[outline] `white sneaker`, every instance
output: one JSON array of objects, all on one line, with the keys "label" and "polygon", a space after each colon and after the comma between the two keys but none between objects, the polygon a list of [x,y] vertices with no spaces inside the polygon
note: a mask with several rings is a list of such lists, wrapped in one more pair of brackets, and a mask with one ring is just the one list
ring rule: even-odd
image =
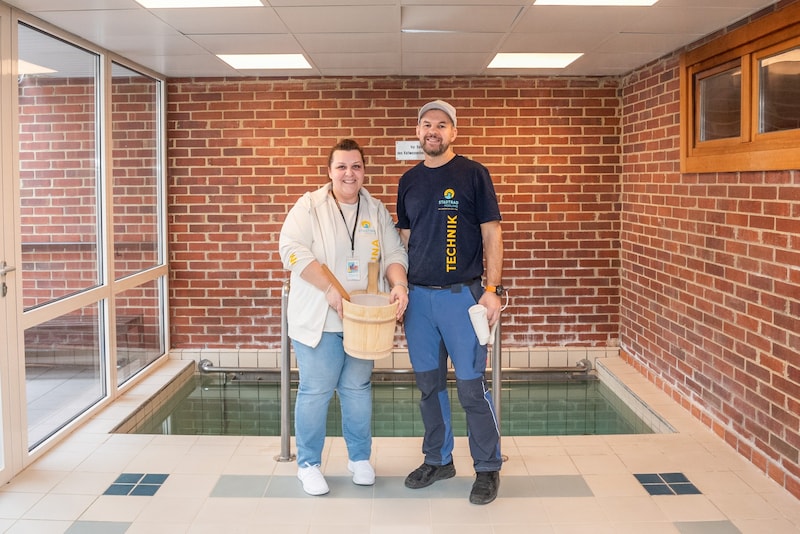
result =
[{"label": "white sneaker", "polygon": [[320,470],[318,465],[310,465],[303,468],[298,468],[297,477],[302,483],[303,489],[307,494],[316,496],[326,494],[329,492],[329,488],[325,479]]},{"label": "white sneaker", "polygon": [[354,484],[367,486],[374,485],[375,481],[375,472],[368,460],[362,460],[360,461],[348,461],[348,468],[353,474],[353,482]]}]

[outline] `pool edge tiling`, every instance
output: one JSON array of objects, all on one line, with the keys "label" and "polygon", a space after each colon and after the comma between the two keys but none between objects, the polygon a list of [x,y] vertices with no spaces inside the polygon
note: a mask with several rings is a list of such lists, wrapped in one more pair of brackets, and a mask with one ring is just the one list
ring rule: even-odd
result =
[{"label": "pool edge tiling", "polygon": [[[331,495],[313,498],[301,493],[294,462],[274,460],[281,445],[278,437],[190,436],[163,436],[108,433],[183,369],[186,362],[166,362],[146,380],[74,432],[0,490],[0,532],[86,534],[92,532],[158,533],[257,532],[348,534],[431,534],[493,532],[497,534],[539,533],[662,534],[702,533],[785,534],[800,532],[800,503],[619,358],[608,358],[603,365],[676,430],[671,434],[503,437],[502,445],[505,456],[498,499],[487,506],[472,506],[467,499],[473,476],[467,438],[457,438],[454,454],[457,476],[419,492],[405,489],[400,481],[421,462],[421,438],[375,438],[372,457],[380,487],[359,487],[352,484],[347,468],[347,452],[342,438],[326,439],[322,468],[331,485]],[[122,473],[163,475],[163,482],[153,496],[103,495]],[[651,495],[635,475],[679,474],[699,491],[695,494]]]}]

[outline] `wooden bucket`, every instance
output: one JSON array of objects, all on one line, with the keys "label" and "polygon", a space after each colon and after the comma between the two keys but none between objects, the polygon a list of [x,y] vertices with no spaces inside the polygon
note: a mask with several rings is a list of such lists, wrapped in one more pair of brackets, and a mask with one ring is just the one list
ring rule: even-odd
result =
[{"label": "wooden bucket", "polygon": [[343,342],[345,351],[353,357],[364,359],[377,360],[391,355],[393,349],[396,324],[397,303],[389,303],[389,295],[384,293],[359,293],[355,292],[350,295],[350,301],[343,301]]}]

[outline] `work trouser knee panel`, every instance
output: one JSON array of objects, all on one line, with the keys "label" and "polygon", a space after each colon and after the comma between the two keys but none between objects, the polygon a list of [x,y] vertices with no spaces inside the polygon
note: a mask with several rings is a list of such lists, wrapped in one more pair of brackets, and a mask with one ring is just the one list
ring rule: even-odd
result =
[{"label": "work trouser knee panel", "polygon": [[459,402],[466,411],[472,408],[482,408],[486,406],[486,398],[489,392],[485,382],[483,378],[467,380],[456,379],[456,383]]}]

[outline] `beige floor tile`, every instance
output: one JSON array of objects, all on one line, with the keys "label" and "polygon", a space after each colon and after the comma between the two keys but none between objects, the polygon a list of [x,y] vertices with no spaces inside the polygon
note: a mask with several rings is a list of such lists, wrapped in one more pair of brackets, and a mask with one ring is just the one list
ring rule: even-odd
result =
[{"label": "beige floor tile", "polygon": [[537,527],[549,524],[550,520],[542,503],[542,499],[534,498],[501,498],[486,506],[488,511],[492,525],[496,528],[500,525],[526,524]]},{"label": "beige floor tile", "polygon": [[114,481],[117,477],[119,473],[73,472],[66,475],[53,489],[53,493],[66,494],[74,494],[101,495]]},{"label": "beige floor tile", "polygon": [[125,532],[125,534],[177,534],[189,532],[191,525],[190,523],[179,523],[172,521],[151,523],[153,522],[135,521]]},{"label": "beige floor tile", "polygon": [[287,525],[308,525],[310,515],[316,507],[316,503],[319,499],[306,498],[294,499],[287,498],[285,499],[260,499],[256,505],[252,517],[252,522],[259,525],[270,524],[271,526],[278,525],[282,526]]},{"label": "beige floor tile", "polygon": [[632,474],[626,473],[621,473],[617,474],[584,475],[584,479],[594,495],[597,497],[636,497],[643,496],[648,494],[639,481]]},{"label": "beige floor tile", "polygon": [[555,525],[564,524],[594,525],[599,526],[609,523],[604,514],[602,508],[596,499],[590,498],[583,498],[577,505],[575,499],[569,498],[549,498],[540,500],[544,509],[551,523]]},{"label": "beige floor tile", "polygon": [[524,461],[529,475],[575,475],[579,474],[578,467],[570,456],[553,456],[525,456]]},{"label": "beige floor tile", "polygon": [[241,525],[254,523],[254,518],[258,511],[258,505],[262,499],[258,498],[207,498],[199,510],[192,525],[215,525],[222,530],[218,532],[230,532],[230,523],[234,522]]},{"label": "beige floor tile", "polygon": [[2,531],[6,534],[63,534],[71,525],[70,521],[31,520],[30,520],[19,520],[12,525],[8,530]]},{"label": "beige floor tile", "polygon": [[318,499],[314,506],[312,515],[304,514],[307,520],[312,525],[321,525],[342,526],[351,525],[369,526],[371,522],[373,505],[371,500],[357,499]]},{"label": "beige floor tile", "polygon": [[134,521],[141,511],[154,497],[111,496],[101,495],[90,505],[80,517],[81,520],[90,521],[115,521],[130,522]]},{"label": "beige floor tile", "polygon": [[[0,518],[5,518],[15,520],[21,517],[40,500],[46,495],[46,493],[7,491],[2,491],[0,494]],[[16,483],[14,487],[16,490]]]},{"label": "beige floor tile", "polygon": [[189,524],[194,520],[198,513],[205,503],[206,499],[199,497],[192,498],[180,497],[170,497],[160,496],[157,498],[152,498],[143,508],[135,520],[150,523],[158,523],[173,522],[185,524]]},{"label": "beige floor tile", "polygon": [[770,519],[746,520],[739,520],[733,521],[734,525],[744,534],[797,534],[800,530],[797,525],[781,518],[768,518]]},{"label": "beige floor tile", "polygon": [[270,475],[275,471],[275,462],[271,456],[261,455],[247,455],[235,452],[229,459],[226,465],[223,466],[223,473],[227,474]]},{"label": "beige floor tile", "polygon": [[494,526],[493,534],[530,534],[534,532],[537,534],[554,534],[555,531],[552,525],[535,525],[535,526],[523,524],[509,524],[507,525],[501,524]]},{"label": "beige floor tile", "polygon": [[372,526],[392,526],[397,525],[420,526],[430,527],[432,525],[431,510],[431,505],[429,501],[425,499],[382,499],[384,500],[373,500],[373,509]]},{"label": "beige floor tile", "polygon": [[[485,532],[487,527],[491,525],[490,505],[486,506],[477,506],[472,504],[466,499],[439,499],[431,505],[431,522],[433,526],[442,525],[451,525],[455,524],[466,525],[482,526]],[[462,532],[461,530],[455,529],[451,532]]]},{"label": "beige floor tile", "polygon": [[625,497],[601,497],[596,499],[598,505],[602,510],[605,517],[612,523],[639,523],[643,525],[648,523],[657,522],[667,522],[668,519],[650,496]]},{"label": "beige floor tile", "polygon": [[669,521],[676,522],[701,521],[719,521],[727,519],[723,514],[705,495],[683,495],[681,496],[660,496],[654,500],[662,511]]},{"label": "beige floor tile", "polygon": [[393,524],[389,525],[371,525],[370,534],[432,534],[434,529],[429,525],[414,525]]},{"label": "beige floor tile", "polygon": [[575,464],[579,473],[586,475],[609,474],[624,472],[628,472],[627,468],[617,456],[612,454],[606,455],[576,456],[570,456]]},{"label": "beige floor tile", "polygon": [[41,498],[21,516],[25,519],[44,520],[77,520],[93,502],[97,498],[92,495],[77,495],[53,494],[51,493]]},{"label": "beige floor tile", "polygon": [[32,467],[17,475],[13,480],[13,486],[7,489],[12,489],[16,493],[46,493],[50,491],[70,473],[69,471],[61,471],[39,470]]},{"label": "beige floor tile", "polygon": [[768,519],[777,516],[778,512],[772,505],[761,496],[752,494],[744,495],[740,494],[736,495],[724,494],[709,497],[715,506],[724,514],[732,520],[737,520]]},{"label": "beige floor tile", "polygon": [[171,473],[156,494],[159,498],[166,497],[200,497],[204,498],[208,497],[219,479],[219,475],[213,474],[193,474]]},{"label": "beige floor tile", "polygon": [[626,522],[622,523],[612,523],[611,527],[614,534],[680,534],[679,530],[671,523],[666,522],[662,523],[629,523]]}]

